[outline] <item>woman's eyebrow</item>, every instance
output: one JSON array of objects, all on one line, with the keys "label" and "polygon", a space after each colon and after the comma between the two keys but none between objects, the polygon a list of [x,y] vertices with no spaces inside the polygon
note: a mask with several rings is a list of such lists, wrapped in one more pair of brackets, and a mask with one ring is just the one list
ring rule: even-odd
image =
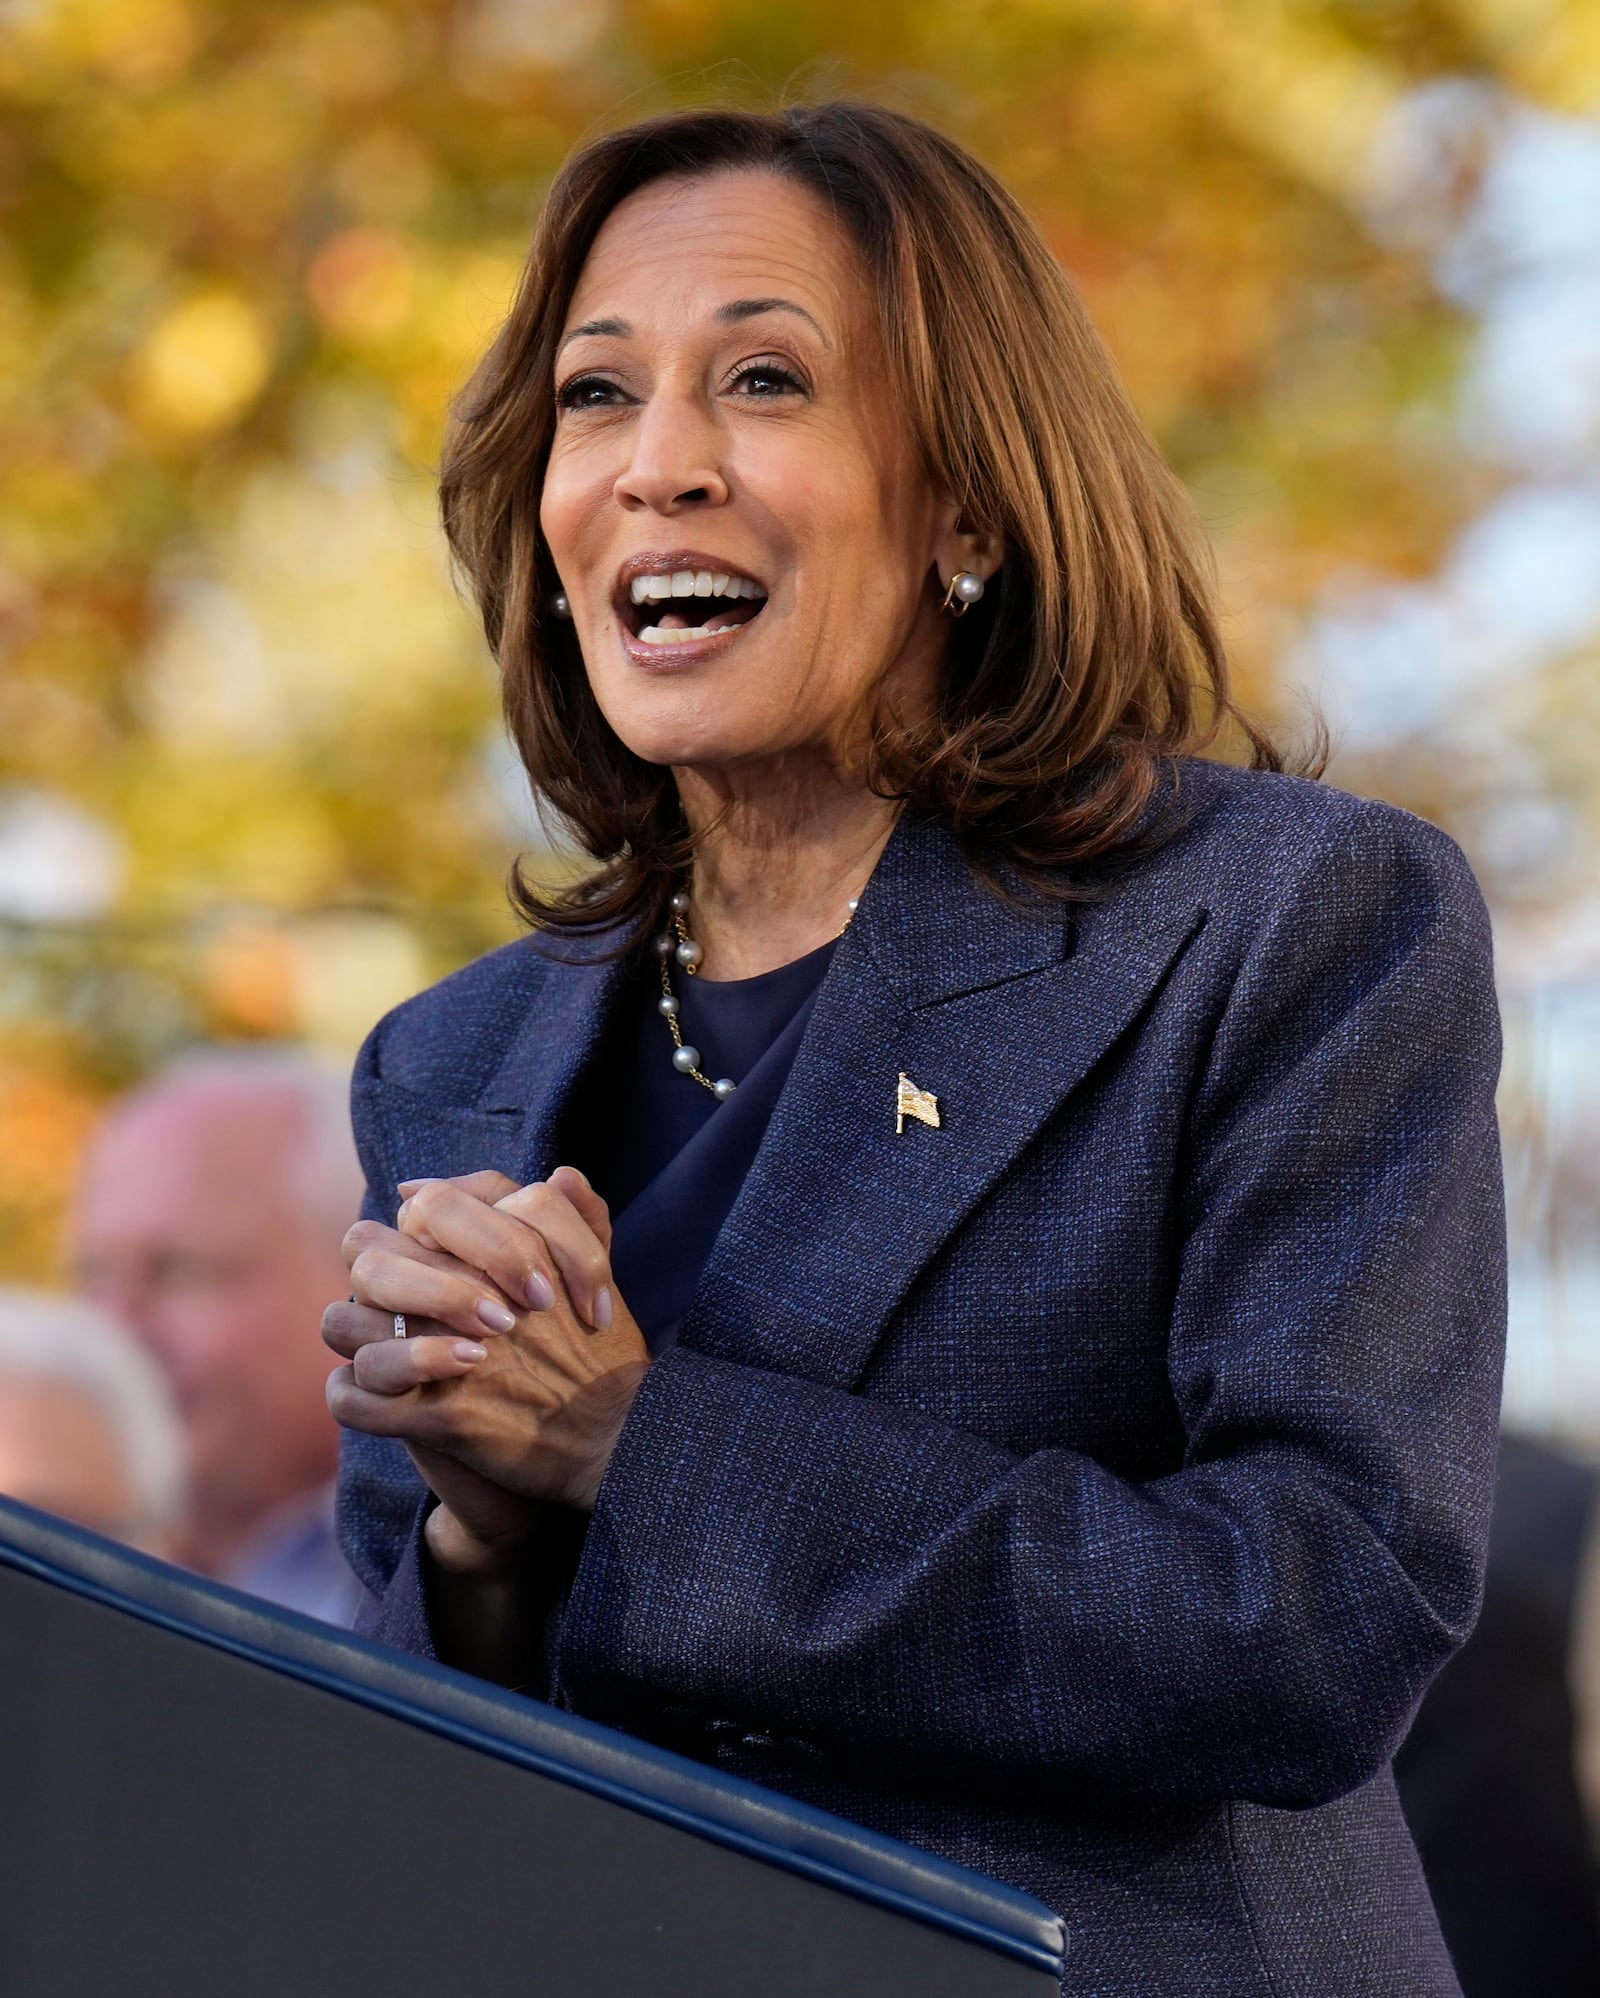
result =
[{"label": "woman's eyebrow", "polygon": [[799,316],[808,322],[828,347],[833,344],[822,326],[812,313],[793,301],[780,297],[737,299],[718,308],[714,316],[719,323],[734,324],[775,311],[787,312]]},{"label": "woman's eyebrow", "polygon": [[629,323],[619,318],[600,318],[585,322],[567,332],[561,339],[559,352],[574,340],[585,337],[607,337],[630,338],[633,330]]},{"label": "woman's eyebrow", "polygon": [[[809,323],[826,346],[831,348],[833,343],[816,317],[799,303],[780,297],[736,299],[717,308],[714,317],[721,324],[735,324],[773,312],[787,312],[800,317]],[[586,337],[631,338],[634,329],[630,323],[618,317],[605,317],[586,321],[563,335],[559,351],[575,340]]]}]

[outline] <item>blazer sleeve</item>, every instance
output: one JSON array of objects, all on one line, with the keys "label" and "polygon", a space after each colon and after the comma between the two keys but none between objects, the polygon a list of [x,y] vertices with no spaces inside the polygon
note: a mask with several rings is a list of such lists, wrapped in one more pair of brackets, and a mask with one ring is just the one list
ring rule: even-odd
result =
[{"label": "blazer sleeve", "polygon": [[1486,913],[1471,874],[1450,841],[1407,815],[1370,806],[1312,852],[1244,950],[1191,1106],[1168,1371],[1188,1442],[1181,1469],[1137,1484],[1066,1448],[1017,1457],[977,1435],[862,1396],[678,1348],[652,1366],[606,1473],[559,1639],[560,1695],[585,1714],[645,1731],[666,1706],[735,1717],[914,1782],[921,1776],[1024,1800],[1059,1800],[1063,1784],[1301,1806],[1329,1800],[1373,1776],[1393,1753],[1430,1678],[1469,1631],[1478,1606],[1490,1504],[1504,1318],[1504,1230],[1493,1095],[1499,1048]]},{"label": "blazer sleeve", "polygon": [[[336,1522],[342,1550],[367,1591],[354,1622],[358,1633],[435,1663],[437,1658],[430,1617],[423,1532],[435,1500],[400,1440],[342,1431]],[[554,1630],[576,1560],[585,1522],[566,1507],[541,1506],[540,1524],[527,1552],[525,1581],[538,1607],[539,1654],[528,1660],[522,1689],[542,1696],[549,1688]],[[398,1204],[395,1176],[364,1093],[358,1088],[352,1096],[352,1126],[367,1185],[360,1217],[394,1226]],[[379,1023],[358,1055],[356,1078],[360,1083],[377,1075],[384,1024]]]}]

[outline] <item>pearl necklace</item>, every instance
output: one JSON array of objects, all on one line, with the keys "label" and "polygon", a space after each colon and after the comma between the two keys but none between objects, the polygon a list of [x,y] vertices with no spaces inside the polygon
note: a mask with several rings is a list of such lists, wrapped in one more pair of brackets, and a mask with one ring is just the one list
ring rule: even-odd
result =
[{"label": "pearl necklace", "polygon": [[[662,991],[656,1007],[666,1021],[674,1046],[671,1059],[674,1069],[710,1091],[719,1103],[728,1100],[738,1087],[729,1077],[713,1081],[701,1067],[701,1051],[684,1041],[679,1023],[680,1003],[671,986],[670,965],[675,960],[689,977],[697,976],[703,957],[703,947],[689,935],[686,920],[690,905],[689,895],[680,889],[669,898],[673,929],[655,937]],[[848,913],[838,935],[842,937],[857,909],[859,897],[852,897],[847,904]]]}]

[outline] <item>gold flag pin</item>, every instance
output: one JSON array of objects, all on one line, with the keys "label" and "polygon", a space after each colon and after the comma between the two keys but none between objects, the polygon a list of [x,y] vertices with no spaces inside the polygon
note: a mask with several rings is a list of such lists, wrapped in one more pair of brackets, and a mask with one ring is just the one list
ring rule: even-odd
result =
[{"label": "gold flag pin", "polygon": [[898,1076],[896,1107],[896,1135],[903,1133],[906,1118],[911,1118],[937,1129],[941,1124],[936,1094],[919,1089],[903,1071]]}]

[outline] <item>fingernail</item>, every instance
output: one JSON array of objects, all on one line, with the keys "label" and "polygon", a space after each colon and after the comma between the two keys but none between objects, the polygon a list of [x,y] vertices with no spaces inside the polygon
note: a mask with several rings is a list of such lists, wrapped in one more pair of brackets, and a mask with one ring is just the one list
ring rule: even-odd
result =
[{"label": "fingernail", "polygon": [[397,1183],[397,1192],[404,1198],[408,1198],[429,1182],[425,1179],[419,1178]]},{"label": "fingernail", "polygon": [[548,1310],[554,1306],[555,1294],[549,1281],[541,1271],[535,1271],[526,1280],[525,1295],[530,1305],[537,1310]]},{"label": "fingernail", "polygon": [[594,1321],[597,1329],[604,1330],[609,1328],[613,1317],[613,1300],[609,1288],[603,1287],[595,1294],[594,1305]]},{"label": "fingernail", "polygon": [[515,1327],[516,1321],[515,1314],[507,1307],[495,1300],[480,1298],[476,1305],[476,1313],[482,1322],[492,1330],[502,1333],[511,1332]]},{"label": "fingernail", "polygon": [[456,1339],[452,1344],[452,1352],[457,1359],[466,1362],[475,1363],[487,1356],[487,1348],[479,1342],[463,1339]]}]

